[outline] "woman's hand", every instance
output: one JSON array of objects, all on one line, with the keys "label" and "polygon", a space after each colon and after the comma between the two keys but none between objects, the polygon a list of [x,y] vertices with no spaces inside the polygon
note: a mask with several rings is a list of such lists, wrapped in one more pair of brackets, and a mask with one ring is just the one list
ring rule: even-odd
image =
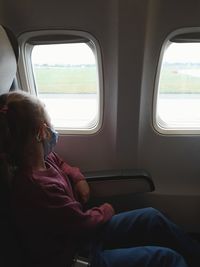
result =
[{"label": "woman's hand", "polygon": [[113,215],[115,215],[115,211],[113,206],[111,204],[107,203],[105,204],[108,205],[111,210]]},{"label": "woman's hand", "polygon": [[90,191],[89,186],[86,180],[82,180],[78,182],[77,183],[75,186],[75,190],[78,196],[81,203],[85,204],[89,199],[90,195]]}]

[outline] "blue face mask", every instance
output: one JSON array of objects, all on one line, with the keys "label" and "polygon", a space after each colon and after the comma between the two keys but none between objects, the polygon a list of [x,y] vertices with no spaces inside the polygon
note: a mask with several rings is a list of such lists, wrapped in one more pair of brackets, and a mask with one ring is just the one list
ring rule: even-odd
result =
[{"label": "blue face mask", "polygon": [[44,158],[46,158],[53,150],[53,149],[55,146],[58,140],[58,132],[56,132],[53,128],[47,127],[48,132],[49,130],[50,137],[44,140],[43,142],[44,154]]}]

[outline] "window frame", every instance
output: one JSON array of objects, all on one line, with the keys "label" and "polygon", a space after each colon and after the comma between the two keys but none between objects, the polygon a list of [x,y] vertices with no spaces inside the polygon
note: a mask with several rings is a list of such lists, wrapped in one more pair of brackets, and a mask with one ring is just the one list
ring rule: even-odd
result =
[{"label": "window frame", "polygon": [[[92,35],[87,32],[72,30],[42,30],[38,31],[34,31],[21,34],[18,39],[20,48],[20,54],[18,66],[18,72],[17,77],[18,83],[24,91],[30,92],[32,94],[37,96],[37,88],[35,82],[34,75],[34,71],[32,66],[31,57],[32,50],[34,45],[70,43],[70,37],[71,36],[77,37],[77,40],[80,36],[80,40],[87,40],[87,44],[92,50],[96,59],[98,86],[97,90],[98,98],[97,122],[95,126],[90,128],[74,128],[57,129],[55,126],[60,135],[82,135],[86,134],[89,135],[97,133],[101,129],[103,121],[103,80],[102,61],[102,57],[99,43]],[[32,43],[35,39],[34,44]],[[31,39],[32,45],[30,42]],[[72,39],[71,43],[73,43]]]},{"label": "window frame", "polygon": [[[165,51],[169,46],[172,43],[184,43],[199,42],[200,44],[200,27],[194,27],[190,28],[182,28],[174,31],[169,34],[165,39],[163,43],[161,48],[157,67],[154,86],[153,105],[153,117],[152,119],[153,127],[157,133],[164,135],[181,135],[179,136],[188,135],[200,135],[200,124],[198,128],[190,127],[192,128],[172,128],[168,127],[164,128],[163,126],[165,123],[159,116],[157,112],[158,101],[159,91],[159,83],[161,71],[162,64]],[[162,126],[158,123],[162,121]]]}]

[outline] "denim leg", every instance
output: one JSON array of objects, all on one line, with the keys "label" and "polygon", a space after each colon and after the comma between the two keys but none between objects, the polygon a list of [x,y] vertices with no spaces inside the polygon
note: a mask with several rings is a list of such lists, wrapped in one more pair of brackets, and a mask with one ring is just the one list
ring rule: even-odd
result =
[{"label": "denim leg", "polygon": [[145,246],[143,247],[127,248],[108,250],[97,250],[90,267],[188,267],[183,258],[183,257],[176,252],[170,249],[166,248],[150,246]]},{"label": "denim leg", "polygon": [[194,266],[199,257],[200,253],[200,247],[199,243],[195,242],[187,235],[176,225],[168,219],[161,213],[157,210],[152,208],[145,208],[132,211],[126,212],[121,213],[116,215],[108,222],[105,225],[101,230],[99,234],[99,242],[102,246],[102,250],[106,250],[124,248],[128,248],[142,246],[157,246],[170,248],[176,251],[182,255],[190,266]]}]

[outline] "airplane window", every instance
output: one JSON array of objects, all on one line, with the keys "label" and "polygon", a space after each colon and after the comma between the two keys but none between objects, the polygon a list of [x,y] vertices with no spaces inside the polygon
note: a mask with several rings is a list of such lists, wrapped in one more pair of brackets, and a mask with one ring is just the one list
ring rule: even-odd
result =
[{"label": "airplane window", "polygon": [[52,119],[52,123],[57,130],[95,130],[98,124],[100,115],[99,112],[100,98],[99,87],[98,66],[94,52],[88,44],[83,42],[83,43],[64,43],[34,45],[32,50],[31,59],[36,89],[38,97],[45,103],[46,108]]},{"label": "airplane window", "polygon": [[181,134],[188,133],[200,133],[200,42],[176,42],[178,43],[168,42],[168,44],[165,48],[162,60],[158,81],[158,92],[157,90],[154,118],[154,124],[159,132],[164,133],[177,133]]}]

